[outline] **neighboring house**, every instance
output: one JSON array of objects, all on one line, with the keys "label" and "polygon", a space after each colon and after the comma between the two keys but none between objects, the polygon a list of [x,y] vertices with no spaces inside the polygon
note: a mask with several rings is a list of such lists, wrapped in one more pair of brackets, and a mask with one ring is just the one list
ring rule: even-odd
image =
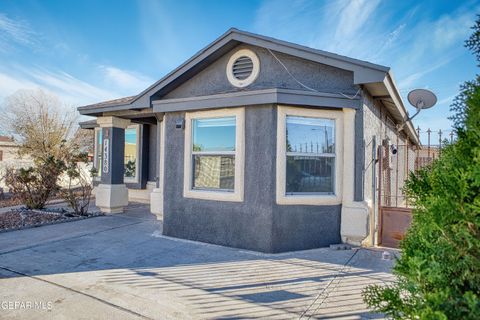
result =
[{"label": "neighboring house", "polygon": [[13,139],[13,138],[6,136],[0,136],[0,162],[9,162],[18,158],[17,151],[18,153],[18,146]]},{"label": "neighboring house", "polygon": [[6,136],[0,136],[0,188],[6,188],[5,184],[3,180],[4,173],[6,168],[11,167],[17,168],[29,166],[33,163],[28,156],[20,157],[18,153],[19,146],[14,140],[13,138]]},{"label": "neighboring house", "polygon": [[78,108],[81,114],[97,117],[94,121],[82,122],[82,127],[96,130],[95,164],[100,173],[96,189],[96,203],[104,212],[121,212],[128,203],[128,191],[149,195],[152,213],[163,215],[163,234],[170,236],[267,252],[277,252],[320,247],[342,242],[369,244],[375,235],[376,205],[375,172],[378,166],[373,156],[381,144],[387,149],[392,140],[411,146],[419,146],[418,138],[410,121],[399,134],[394,128],[408,116],[389,68],[374,64],[230,28],[226,33],[160,80],[136,96],[103,102]]}]

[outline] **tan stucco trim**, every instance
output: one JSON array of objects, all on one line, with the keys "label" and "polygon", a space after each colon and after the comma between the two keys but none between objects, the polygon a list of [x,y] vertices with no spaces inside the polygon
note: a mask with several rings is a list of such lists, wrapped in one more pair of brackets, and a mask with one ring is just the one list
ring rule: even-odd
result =
[{"label": "tan stucco trim", "polygon": [[104,127],[114,127],[126,129],[129,126],[131,121],[130,120],[112,116],[107,116],[105,117],[98,117],[96,121],[99,126],[103,128]]},{"label": "tan stucco trim", "polygon": [[368,205],[365,201],[355,202],[354,197],[355,174],[354,170],[355,158],[355,117],[356,109],[343,108],[344,122],[343,168],[343,184],[342,199],[341,226],[340,230],[342,241],[348,243],[356,245],[361,245],[363,241],[368,234],[368,218],[369,212]]},{"label": "tan stucco trim", "polygon": [[159,160],[158,174],[159,184],[158,188],[154,188],[150,194],[150,204],[151,212],[158,215],[162,215],[163,213],[164,198],[163,194],[164,190],[165,161],[165,138],[166,140],[165,131],[165,125],[167,117],[167,114],[165,114],[162,121],[159,124],[160,135],[159,148],[160,155]]},{"label": "tan stucco trim", "polygon": [[[185,116],[185,132],[184,161],[184,185],[183,196],[187,198],[192,198],[208,200],[224,201],[243,202],[244,194],[244,170],[245,126],[245,107],[240,108],[218,109],[214,110],[193,112],[187,112]],[[236,141],[235,164],[235,180],[233,192],[215,191],[194,190],[191,185],[192,181],[192,120],[200,118],[225,117],[224,116],[236,116]]]},{"label": "tan stucco trim", "polygon": [[343,110],[344,122],[343,135],[344,139],[343,144],[343,182],[342,203],[352,202],[354,198],[354,187],[355,183],[354,179],[355,175],[354,171],[355,163],[354,153],[355,147],[355,114],[356,110],[352,109],[344,108]]},{"label": "tan stucco trim", "polygon": [[[276,203],[282,205],[334,205],[342,203],[342,187],[343,183],[342,178],[342,174],[344,166],[343,153],[344,137],[343,130],[343,121],[344,113],[339,110],[313,109],[285,106],[278,106],[277,119],[277,134],[276,185]],[[311,117],[326,118],[335,120],[335,140],[336,144],[335,149],[335,195],[286,195],[286,146],[285,142],[286,136],[286,116],[288,115]]]}]

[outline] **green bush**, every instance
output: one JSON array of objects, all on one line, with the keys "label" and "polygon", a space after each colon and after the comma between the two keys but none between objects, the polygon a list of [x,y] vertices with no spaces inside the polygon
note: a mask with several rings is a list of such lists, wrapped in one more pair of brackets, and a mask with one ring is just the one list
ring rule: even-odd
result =
[{"label": "green bush", "polygon": [[43,160],[38,160],[34,167],[16,169],[10,168],[6,170],[5,178],[5,182],[10,191],[18,199],[29,209],[39,209],[44,208],[46,203],[52,195],[54,195],[59,189],[57,182],[58,178],[63,171],[65,165],[63,161],[55,159],[54,157],[50,156]]},{"label": "green bush", "polygon": [[[453,108],[458,113],[455,118],[458,137],[457,141],[444,149],[440,158],[430,166],[411,175],[406,186],[406,195],[414,200],[413,220],[412,225],[401,244],[402,254],[393,269],[398,281],[388,286],[369,286],[363,293],[365,302],[373,309],[396,319],[480,319],[480,87],[477,80],[464,86]],[[469,41],[474,38],[478,40],[479,20]],[[467,42],[467,46],[474,51],[480,46]]]}]

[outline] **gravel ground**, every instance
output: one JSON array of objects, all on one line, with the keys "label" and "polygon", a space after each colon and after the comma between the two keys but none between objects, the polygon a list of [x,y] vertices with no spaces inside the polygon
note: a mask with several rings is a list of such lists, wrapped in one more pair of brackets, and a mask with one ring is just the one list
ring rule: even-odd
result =
[{"label": "gravel ground", "polygon": [[[47,223],[58,222],[74,218],[81,217],[63,210],[56,210],[54,209],[50,211],[21,209],[17,209],[6,212],[0,214],[0,231],[15,229],[26,227],[30,227],[41,225]],[[94,215],[98,215],[98,213],[89,213],[89,216]]]},{"label": "gravel ground", "polygon": [[20,203],[22,202],[18,199],[10,198],[0,198],[0,208],[14,206],[22,204]]}]

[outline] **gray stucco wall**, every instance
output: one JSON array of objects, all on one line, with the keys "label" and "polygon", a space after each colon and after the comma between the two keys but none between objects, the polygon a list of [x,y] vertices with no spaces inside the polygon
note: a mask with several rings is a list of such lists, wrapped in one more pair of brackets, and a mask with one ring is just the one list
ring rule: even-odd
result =
[{"label": "gray stucco wall", "polygon": [[[280,88],[304,90],[285,70],[273,56],[266,49],[258,47],[245,45],[239,45],[183,84],[163,97],[165,99],[182,98],[238,91],[253,90],[272,88]],[[338,92],[354,94],[357,90],[353,84],[353,72],[301,59],[296,57],[274,52],[277,57],[284,63],[292,74],[299,80],[306,85],[321,92]],[[260,61],[260,72],[256,81],[247,88],[237,88],[231,85],[228,80],[226,74],[226,66],[231,55],[238,50],[244,48],[252,49],[258,56]]]},{"label": "gray stucco wall", "polygon": [[[382,147],[383,156],[382,159],[382,195],[390,199],[391,203],[383,203],[386,205],[395,205],[403,206],[402,201],[404,201],[402,190],[410,171],[414,171],[415,165],[416,149],[403,132],[398,133],[394,122],[388,112],[379,101],[374,101],[370,95],[366,94],[364,97],[363,109],[365,126],[364,127],[364,137],[366,146],[365,151],[365,171],[364,182],[365,198],[370,201],[374,200],[378,205],[378,194],[373,192],[373,176],[372,171],[375,167],[375,178],[378,185],[379,177],[379,164],[372,164],[373,155],[372,144],[373,137],[375,137],[377,146],[381,146],[385,138],[390,141]],[[393,144],[397,147],[397,154],[392,153],[389,146]]]},{"label": "gray stucco wall", "polygon": [[168,113],[166,122],[164,208],[164,224],[163,231],[164,235],[266,252],[277,252],[321,247],[340,242],[340,206],[321,206],[275,205],[275,180],[276,170],[275,166],[276,144],[276,107],[271,105],[246,107],[245,150],[245,190],[244,199],[242,203],[203,200],[183,198],[184,130],[175,129],[175,120],[184,117],[184,113]]}]

